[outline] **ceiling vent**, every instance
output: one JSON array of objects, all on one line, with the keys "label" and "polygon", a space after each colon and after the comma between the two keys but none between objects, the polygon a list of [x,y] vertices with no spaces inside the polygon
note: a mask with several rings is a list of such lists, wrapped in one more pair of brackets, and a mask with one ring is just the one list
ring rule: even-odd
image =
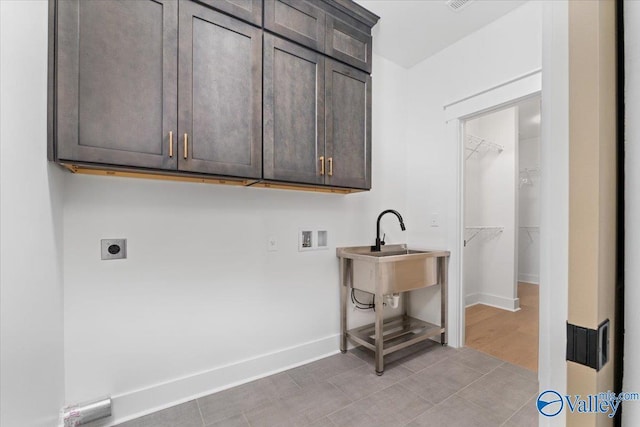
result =
[{"label": "ceiling vent", "polygon": [[452,10],[456,12],[458,12],[462,10],[468,6],[473,0],[446,0],[446,5]]}]

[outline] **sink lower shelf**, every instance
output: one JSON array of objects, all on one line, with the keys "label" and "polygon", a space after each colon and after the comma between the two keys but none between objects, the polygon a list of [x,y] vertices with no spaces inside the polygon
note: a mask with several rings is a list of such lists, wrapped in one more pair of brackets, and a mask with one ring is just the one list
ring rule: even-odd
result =
[{"label": "sink lower shelf", "polygon": [[[445,332],[445,327],[427,322],[406,315],[402,315],[388,319],[383,322],[383,354],[385,355],[441,334]],[[359,344],[375,352],[375,323],[366,325],[347,331],[347,337]]]}]

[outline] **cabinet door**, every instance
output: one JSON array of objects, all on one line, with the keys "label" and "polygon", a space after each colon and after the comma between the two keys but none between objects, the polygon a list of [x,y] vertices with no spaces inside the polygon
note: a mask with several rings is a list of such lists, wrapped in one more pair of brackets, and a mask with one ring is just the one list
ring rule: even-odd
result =
[{"label": "cabinet door", "polygon": [[169,157],[169,132],[177,133],[177,3],[169,0],[124,1],[120,0],[90,1],[67,0],[58,2],[57,19],[56,96],[56,147],[58,160],[165,169],[175,169],[177,156]]},{"label": "cabinet door", "polygon": [[326,54],[367,72],[371,74],[372,66],[372,37],[352,26],[328,14],[326,20]]},{"label": "cabinet door", "polygon": [[188,0],[180,1],[179,72],[178,70],[180,155],[178,169],[186,171],[252,178],[260,178],[262,166],[262,30]]},{"label": "cabinet door", "polygon": [[371,79],[369,75],[346,65],[327,59],[326,64],[326,86],[325,91],[327,170],[327,184],[334,186],[367,189],[371,189]]},{"label": "cabinet door", "polygon": [[325,42],[325,12],[309,3],[303,0],[265,0],[265,28],[284,37],[319,51],[323,51]]},{"label": "cabinet door", "polygon": [[265,33],[264,44],[264,133],[263,158],[264,178],[303,183],[324,184],[324,178],[320,169],[320,159],[324,154],[324,60],[321,54],[312,51],[271,35]]},{"label": "cabinet door", "polygon": [[215,8],[252,23],[258,26],[262,26],[262,0],[198,0],[201,2]]}]

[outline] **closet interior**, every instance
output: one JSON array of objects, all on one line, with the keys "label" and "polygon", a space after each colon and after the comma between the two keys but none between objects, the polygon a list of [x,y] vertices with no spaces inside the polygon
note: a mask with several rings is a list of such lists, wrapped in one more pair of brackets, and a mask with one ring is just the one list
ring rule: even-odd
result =
[{"label": "closet interior", "polygon": [[465,345],[534,371],[537,371],[538,337],[539,230],[540,148],[540,97],[536,96],[507,107],[468,119],[464,123],[464,227],[463,282],[465,310]]}]

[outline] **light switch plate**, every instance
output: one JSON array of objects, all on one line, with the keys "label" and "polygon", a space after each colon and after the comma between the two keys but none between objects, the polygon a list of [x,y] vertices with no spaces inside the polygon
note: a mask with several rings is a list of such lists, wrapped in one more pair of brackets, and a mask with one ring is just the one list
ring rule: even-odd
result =
[{"label": "light switch plate", "polygon": [[439,215],[437,212],[433,212],[431,215],[430,226],[433,227],[439,227],[440,225],[439,219]]},{"label": "light switch plate", "polygon": [[126,239],[101,239],[101,259],[104,260],[122,259],[126,259],[127,255],[126,246]]}]

